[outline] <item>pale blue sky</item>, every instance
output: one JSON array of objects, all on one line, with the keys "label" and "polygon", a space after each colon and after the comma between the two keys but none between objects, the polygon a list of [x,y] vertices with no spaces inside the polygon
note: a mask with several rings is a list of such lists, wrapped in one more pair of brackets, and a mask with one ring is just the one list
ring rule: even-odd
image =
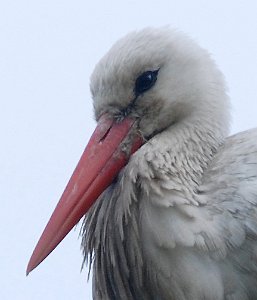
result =
[{"label": "pale blue sky", "polygon": [[95,125],[92,116],[92,105],[88,86],[90,74],[96,62],[108,49],[114,41],[129,31],[147,26],[160,26],[169,24],[186,32],[211,52],[225,76],[229,87],[233,110],[232,133],[257,126],[257,106],[256,102],[257,76],[257,36],[256,1],[219,0],[211,1],[182,1],[161,0],[155,1],[81,1],[53,0],[35,1],[9,0],[0,2],[0,134],[2,143],[0,149],[0,197],[1,201],[0,218],[1,222],[0,231],[1,240],[0,251],[0,299],[22,300],[91,299],[91,283],[86,283],[87,271],[80,272],[82,258],[80,250],[79,229],[72,231],[65,240],[40,267],[31,273],[29,277],[25,277],[26,264],[37,241],[73,170]]}]

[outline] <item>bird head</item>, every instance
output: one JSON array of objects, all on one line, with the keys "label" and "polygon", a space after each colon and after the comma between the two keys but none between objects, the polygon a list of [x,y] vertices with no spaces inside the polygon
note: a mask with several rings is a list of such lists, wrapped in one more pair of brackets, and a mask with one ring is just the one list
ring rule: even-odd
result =
[{"label": "bird head", "polygon": [[203,119],[203,115],[214,123],[219,122],[223,123],[227,121],[228,101],[224,97],[225,85],[222,75],[211,58],[209,53],[184,34],[168,28],[155,29],[149,28],[137,32],[133,32],[119,40],[99,62],[96,66],[91,78],[91,88],[96,120],[107,111],[113,118],[122,119],[125,115],[138,119],[138,127],[142,135],[146,140],[172,125],[194,120]]},{"label": "bird head", "polygon": [[91,89],[97,126],[73,174],[32,255],[27,269],[27,273],[34,269],[61,241],[85,214],[101,194],[113,181],[120,171],[127,163],[132,155],[143,145],[153,138],[172,128],[188,124],[193,127],[197,124],[207,128],[211,125],[216,131],[216,135],[220,138],[225,137],[227,130],[228,103],[222,76],[207,52],[185,35],[167,28],[157,29],[148,28],[138,32],[131,33],[118,41],[100,61],[96,66],[91,78]]}]

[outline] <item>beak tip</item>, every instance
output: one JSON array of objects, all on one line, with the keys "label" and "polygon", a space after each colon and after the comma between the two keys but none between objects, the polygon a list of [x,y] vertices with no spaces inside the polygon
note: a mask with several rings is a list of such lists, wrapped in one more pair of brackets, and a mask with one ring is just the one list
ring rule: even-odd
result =
[{"label": "beak tip", "polygon": [[26,276],[27,276],[36,268],[37,264],[33,263],[32,258],[31,258],[27,266],[26,272]]},{"label": "beak tip", "polygon": [[27,267],[26,272],[26,276],[28,276],[30,274],[31,270]]},{"label": "beak tip", "polygon": [[26,271],[26,275],[27,277],[34,268],[29,265],[31,264],[28,264]]}]

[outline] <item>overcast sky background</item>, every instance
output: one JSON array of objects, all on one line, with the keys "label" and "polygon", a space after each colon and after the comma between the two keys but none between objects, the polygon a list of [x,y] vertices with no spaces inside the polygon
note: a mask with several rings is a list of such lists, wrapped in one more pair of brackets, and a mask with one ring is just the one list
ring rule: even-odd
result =
[{"label": "overcast sky background", "polygon": [[95,64],[117,39],[132,30],[148,26],[160,26],[169,24],[189,34],[212,53],[217,63],[225,75],[231,96],[233,121],[231,131],[233,133],[257,126],[257,106],[256,102],[257,78],[257,1],[220,0],[210,1],[191,0],[183,1],[161,0],[123,1],[119,0],[95,1],[44,0],[40,1],[9,0],[0,2],[0,135],[1,139],[0,156],[0,286],[0,299],[22,300],[91,299],[91,282],[87,283],[87,270],[80,271],[82,256],[80,250],[79,228],[71,232],[59,247],[29,276],[25,277],[26,265],[33,249],[75,166],[94,128],[91,98],[89,90],[89,78]]}]

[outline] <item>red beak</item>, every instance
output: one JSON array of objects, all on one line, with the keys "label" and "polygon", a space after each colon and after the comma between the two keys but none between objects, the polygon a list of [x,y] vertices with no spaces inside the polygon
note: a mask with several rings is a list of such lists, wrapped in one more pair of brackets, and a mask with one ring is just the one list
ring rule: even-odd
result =
[{"label": "red beak", "polygon": [[[64,192],[52,215],[37,244],[31,257],[26,271],[27,275],[35,268],[49,255],[86,213],[100,195],[112,182],[119,172],[126,164],[131,154],[135,152],[142,144],[142,139],[135,133],[134,126],[135,120],[127,117],[121,122],[116,122],[105,114],[101,117],[95,130],[71,178],[68,183]],[[125,141],[130,143],[130,149],[125,153],[122,146]]]}]

